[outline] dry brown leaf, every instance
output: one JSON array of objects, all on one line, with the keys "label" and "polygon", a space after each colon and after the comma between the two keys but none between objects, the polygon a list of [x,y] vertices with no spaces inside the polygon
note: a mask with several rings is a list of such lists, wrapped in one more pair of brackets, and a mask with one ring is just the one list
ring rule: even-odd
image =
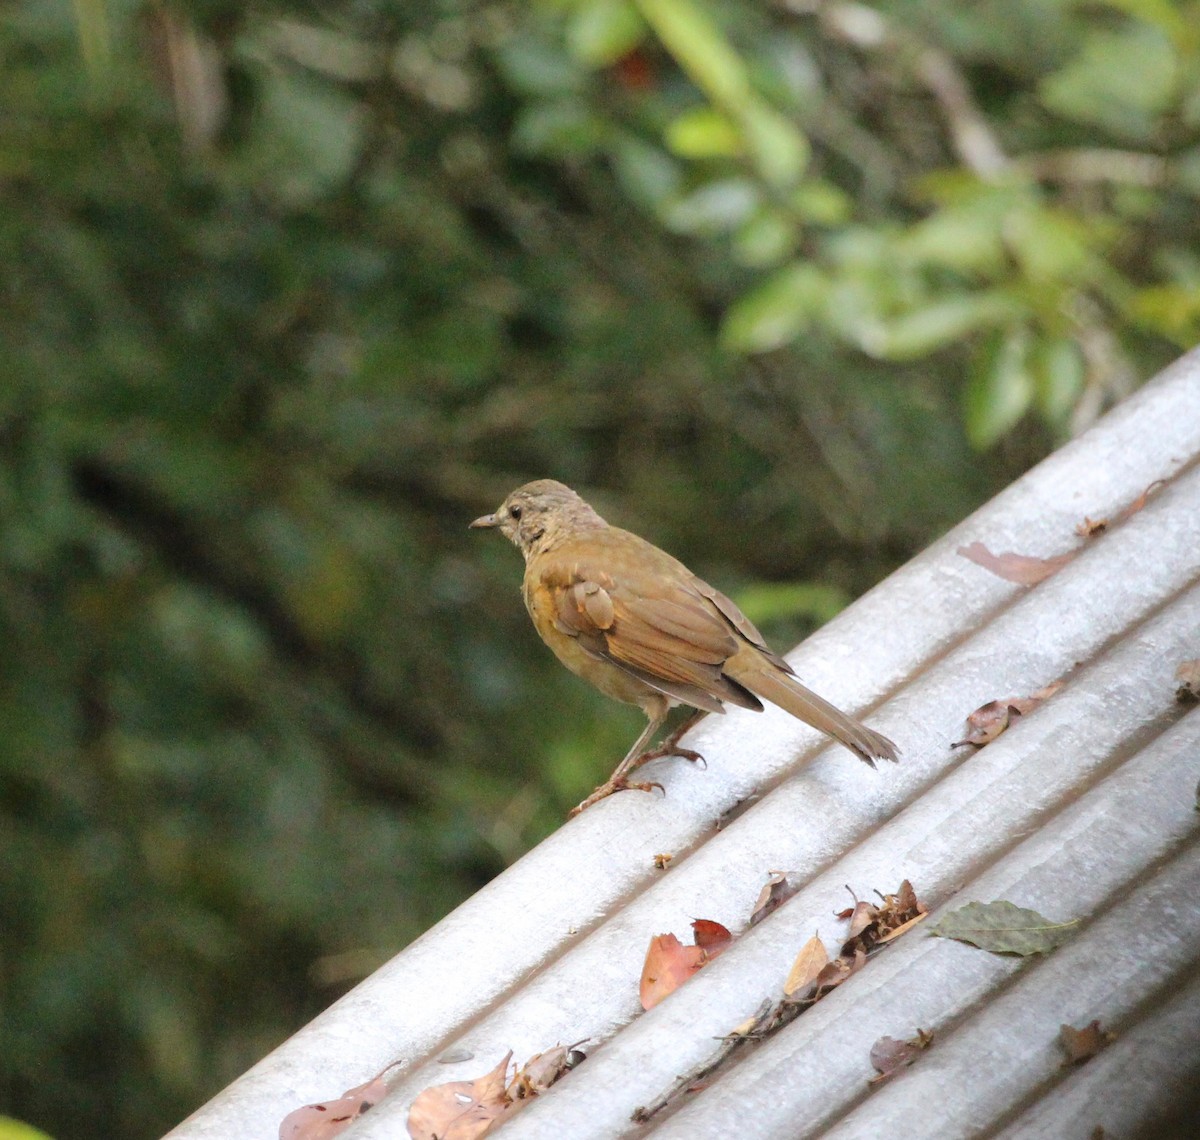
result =
[{"label": "dry brown leaf", "polygon": [[731,944],[733,937],[730,931],[721,924],[710,920],[700,919],[692,922],[695,945],[685,947],[673,933],[652,937],[645,959],[639,989],[641,1004],[646,1011],[657,1004]]},{"label": "dry brown leaf", "polygon": [[794,962],[785,981],[783,989],[785,996],[792,997],[803,991],[802,996],[806,996],[822,971],[829,962],[828,952],[818,934],[814,934],[801,949]]},{"label": "dry brown leaf", "polygon": [[1007,581],[1029,586],[1035,585],[1055,574],[1073,560],[1077,554],[1077,550],[1046,558],[1042,558],[1010,552],[994,554],[981,542],[977,541],[958,549],[957,553]]},{"label": "dry brown leaf", "polygon": [[750,920],[750,925],[753,926],[760,922],[794,895],[799,888],[790,884],[785,874],[781,872],[773,872],[769,881],[762,889],[755,904]]},{"label": "dry brown leaf", "polygon": [[878,907],[862,899],[855,906],[850,917],[850,927],[845,941],[850,942],[862,936],[875,922],[879,913]]},{"label": "dry brown leaf", "polygon": [[905,878],[896,894],[883,895],[883,904],[879,910],[876,941],[880,943],[889,941],[926,916],[927,909],[918,899],[910,881]]},{"label": "dry brown leaf", "polygon": [[880,935],[877,941],[878,944],[885,944],[897,938],[906,933],[914,926],[928,917],[928,912],[922,911],[898,926]]},{"label": "dry brown leaf", "polygon": [[974,710],[966,719],[968,730],[966,738],[951,745],[953,747],[969,744],[981,747],[991,742],[1004,732],[1020,716],[1026,715],[1063,687],[1063,681],[1054,681],[1027,697],[1014,697],[994,700]]},{"label": "dry brown leaf", "polygon": [[1176,695],[1178,701],[1187,704],[1192,704],[1200,702],[1200,659],[1192,659],[1180,663],[1175,672],[1175,679],[1180,682]]},{"label": "dry brown leaf", "polygon": [[879,1084],[893,1076],[901,1069],[910,1065],[933,1041],[933,1033],[918,1028],[916,1037],[905,1041],[886,1036],[879,1039],[873,1044],[870,1053],[870,1059],[873,1066],[877,1071],[877,1075],[869,1080],[871,1084]]},{"label": "dry brown leaf", "polygon": [[560,1045],[543,1053],[536,1054],[523,1066],[517,1069],[507,1088],[507,1096],[513,1101],[529,1099],[544,1092],[584,1058],[578,1051],[581,1041],[570,1045]]},{"label": "dry brown leaf", "polygon": [[1159,479],[1149,485],[1135,500],[1120,511],[1111,519],[1105,518],[1093,520],[1085,516],[1084,521],[1076,527],[1076,533],[1083,537],[1093,538],[1107,531],[1110,527],[1124,522],[1144,508],[1150,497],[1155,491],[1166,484],[1166,480]]},{"label": "dry brown leaf", "polygon": [[279,1140],[331,1140],[380,1101],[388,1091],[384,1075],[399,1062],[393,1062],[369,1081],[348,1091],[334,1100],[307,1105],[291,1112],[280,1123]]},{"label": "dry brown leaf", "polygon": [[1069,1065],[1086,1061],[1116,1040],[1116,1034],[1103,1029],[1099,1020],[1094,1020],[1080,1030],[1064,1023],[1060,1028],[1059,1042],[1066,1054],[1065,1064]]},{"label": "dry brown leaf", "polygon": [[513,1103],[506,1092],[506,1075],[512,1055],[511,1049],[493,1070],[472,1081],[455,1081],[427,1088],[417,1095],[410,1109],[407,1125],[411,1140],[474,1140],[485,1135],[497,1120],[511,1108]]},{"label": "dry brown leaf", "polygon": [[668,865],[674,858],[672,854],[668,853],[661,853],[653,855],[653,864],[656,869],[665,870]]}]

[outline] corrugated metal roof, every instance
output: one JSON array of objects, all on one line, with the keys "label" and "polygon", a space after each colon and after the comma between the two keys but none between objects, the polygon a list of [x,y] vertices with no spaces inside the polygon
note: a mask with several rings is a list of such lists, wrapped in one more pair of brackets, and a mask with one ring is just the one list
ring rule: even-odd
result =
[{"label": "corrugated metal roof", "polygon": [[[964,522],[788,655],[804,682],[897,740],[904,757],[874,772],[779,710],[705,718],[686,742],[707,756],[707,768],[667,759],[648,769],[667,795],[619,794],[562,828],[171,1133],[173,1140],[273,1136],[291,1108],[336,1096],[403,1056],[391,1093],[345,1134],[359,1140],[403,1137],[409,1104],[425,1086],[480,1076],[512,1048],[517,1059],[586,1038],[587,1061],[501,1127],[504,1137],[867,1136],[897,1128],[922,1137],[1131,1135],[1195,1097],[1200,1070],[1200,847],[1195,795],[1200,772],[1200,714],[1176,702],[1175,667],[1200,653],[1200,352],[1192,353]],[[817,928],[830,945],[843,938],[847,883],[860,895],[895,890],[906,877],[934,914],[770,1039],[746,1048],[706,1083],[642,1126],[630,1114],[665,1094],[780,987],[799,948]],[[966,901],[1004,899],[1079,926],[1064,946],[1044,957],[997,956],[922,929]],[[641,1012],[637,986],[650,936],[686,932],[695,917],[716,919],[741,934],[732,947],[651,1012]],[[1064,688],[983,749],[957,748],[968,712],[994,698],[1026,695],[1059,678]],[[1062,570],[1033,588],[1010,583],[957,553],[970,542],[1039,557],[1081,550]],[[918,1027],[934,1033],[934,1044],[893,1081],[872,1087],[869,1051],[879,1036],[913,1037]],[[1118,1038],[1086,1064],[1064,1068],[1058,1027],[1096,1020]],[[786,871],[800,892],[763,922],[745,930],[756,897],[771,871]],[[1093,539],[1074,533],[1084,518],[1114,520],[1156,480],[1165,481],[1140,509]],[[665,872],[653,863],[662,852],[674,855]],[[471,1060],[441,1065],[448,1052]]]}]

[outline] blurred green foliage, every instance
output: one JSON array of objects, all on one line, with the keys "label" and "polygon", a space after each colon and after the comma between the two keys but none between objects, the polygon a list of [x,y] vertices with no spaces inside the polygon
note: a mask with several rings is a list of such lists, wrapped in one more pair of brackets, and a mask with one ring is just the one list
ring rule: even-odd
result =
[{"label": "blurred green foliage", "polygon": [[641,723],[565,674],[536,641],[518,600],[519,556],[464,526],[527,477],[558,476],[746,602],[781,645],[805,633],[1198,338],[1200,316],[1200,3],[1053,0],[727,3],[716,0],[558,0],[552,2],[16,0],[0,13],[0,644],[0,1108],[66,1139],[158,1135],[533,843],[613,764]]}]

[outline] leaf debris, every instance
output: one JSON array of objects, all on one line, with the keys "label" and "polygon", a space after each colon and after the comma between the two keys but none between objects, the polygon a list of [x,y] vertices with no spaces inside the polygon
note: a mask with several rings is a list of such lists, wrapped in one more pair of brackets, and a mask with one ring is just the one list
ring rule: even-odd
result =
[{"label": "leaf debris", "polygon": [[1099,1020],[1094,1020],[1081,1029],[1065,1024],[1060,1026],[1059,1041],[1066,1055],[1064,1066],[1081,1063],[1091,1058],[1116,1040],[1118,1034],[1104,1029]]},{"label": "leaf debris", "polygon": [[878,1073],[868,1081],[875,1086],[889,1079],[902,1069],[912,1064],[922,1052],[933,1043],[934,1034],[918,1027],[916,1036],[906,1040],[901,1040],[887,1036],[879,1038],[871,1047],[869,1060]]},{"label": "leaf debris", "polygon": [[[721,1045],[712,1056],[677,1079],[670,1089],[632,1114],[634,1123],[646,1123],[675,1100],[704,1086],[710,1077],[736,1052],[752,1042],[767,1038],[785,1026],[865,965],[870,954],[924,918],[927,912],[908,880],[904,880],[895,894],[880,895],[879,905],[855,898],[854,905],[836,917],[850,920],[851,925],[838,956],[831,959],[819,934],[814,934],[801,948],[785,980],[781,1000],[764,999],[753,1015],[720,1039]],[[770,882],[756,905],[757,914],[771,890],[782,888]]]},{"label": "leaf debris", "polygon": [[1013,697],[990,701],[973,711],[966,719],[968,732],[965,738],[952,744],[951,748],[966,745],[982,747],[997,738],[1018,718],[1027,714],[1061,689],[1063,682],[1057,679],[1026,697]]},{"label": "leaf debris", "polygon": [[1075,919],[1057,923],[1028,908],[1021,908],[1005,900],[998,900],[987,904],[972,902],[946,914],[928,929],[930,935],[962,941],[991,952],[1024,956],[1049,952],[1070,938],[1079,920]]},{"label": "leaf debris", "polygon": [[412,1140],[477,1140],[487,1134],[497,1122],[546,1090],[584,1058],[578,1049],[579,1042],[570,1046],[559,1045],[543,1053],[536,1054],[524,1065],[516,1068],[510,1080],[507,1074],[512,1055],[511,1049],[492,1070],[473,1080],[454,1081],[429,1087],[418,1094],[410,1107],[406,1128]]}]

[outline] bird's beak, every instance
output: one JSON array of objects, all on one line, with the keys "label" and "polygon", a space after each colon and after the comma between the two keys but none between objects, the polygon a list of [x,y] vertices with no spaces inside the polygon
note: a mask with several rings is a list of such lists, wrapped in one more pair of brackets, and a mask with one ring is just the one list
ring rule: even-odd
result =
[{"label": "bird's beak", "polygon": [[494,513],[479,517],[469,524],[469,528],[493,528],[499,525],[499,521]]}]

